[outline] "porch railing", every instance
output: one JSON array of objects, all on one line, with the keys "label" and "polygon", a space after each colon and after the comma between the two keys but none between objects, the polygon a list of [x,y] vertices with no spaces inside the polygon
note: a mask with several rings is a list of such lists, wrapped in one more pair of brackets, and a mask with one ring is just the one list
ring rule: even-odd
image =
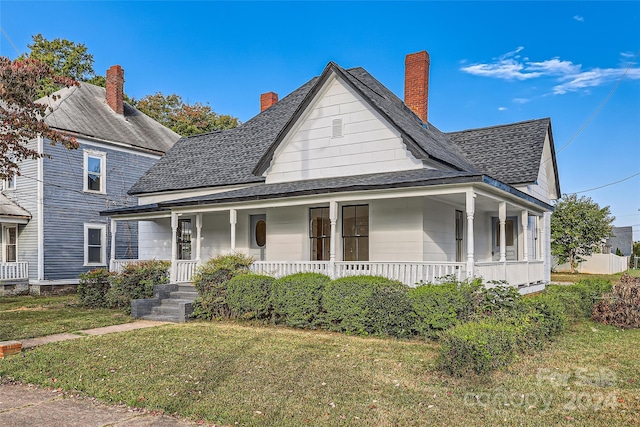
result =
[{"label": "porch railing", "polygon": [[511,261],[501,262],[497,261],[491,262],[475,262],[474,277],[481,277],[485,283],[491,281],[505,281],[509,284],[514,286],[527,285],[533,283],[544,282],[544,265],[543,261],[533,260],[535,261]]},{"label": "porch railing", "polygon": [[17,280],[28,280],[28,262],[2,262],[0,265],[0,281]]},{"label": "porch railing", "polygon": [[269,275],[277,278],[291,274],[302,272],[314,272],[328,275],[333,278],[361,275],[377,275],[400,281],[410,286],[415,286],[419,281],[430,282],[437,282],[444,276],[453,275],[459,280],[464,278],[464,263],[446,262],[437,263],[421,262],[356,262],[338,261],[333,263],[333,269],[329,261],[312,261],[308,262],[300,261],[291,262],[257,261],[250,266],[251,272]]},{"label": "porch railing", "polygon": [[142,260],[134,259],[114,259],[116,260],[111,260],[110,265],[109,271],[117,273],[121,273],[127,265],[132,264],[134,264],[139,262]]},{"label": "porch railing", "polygon": [[176,260],[175,263],[176,273],[176,277],[175,281],[178,283],[182,283],[191,282],[197,266],[198,261],[194,260]]}]

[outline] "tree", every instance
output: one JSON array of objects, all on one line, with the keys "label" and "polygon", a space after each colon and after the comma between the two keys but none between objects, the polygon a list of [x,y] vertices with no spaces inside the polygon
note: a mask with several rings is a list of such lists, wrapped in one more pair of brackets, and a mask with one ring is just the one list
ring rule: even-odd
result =
[{"label": "tree", "polygon": [[19,163],[23,160],[45,157],[45,154],[27,146],[30,141],[39,137],[47,138],[53,145],[60,143],[68,148],[73,149],[78,147],[76,140],[72,137],[49,127],[44,121],[46,114],[50,111],[50,107],[44,104],[34,102],[38,93],[47,82],[66,87],[79,84],[71,78],[56,75],[51,67],[40,61],[31,58],[12,60],[6,57],[0,57],[0,179],[9,179],[15,175],[19,175]]},{"label": "tree", "polygon": [[574,193],[562,197],[555,205],[555,210],[551,217],[551,246],[552,254],[557,256],[559,263],[570,262],[571,272],[575,273],[576,265],[585,260],[582,256],[591,255],[596,248],[607,238],[612,235],[612,223],[615,218],[611,216],[609,206],[602,208],[589,197],[583,196],[579,198]]},{"label": "tree", "polygon": [[179,95],[173,94],[166,96],[159,92],[153,95],[147,95],[135,103],[136,108],[155,120],[182,136],[186,136],[221,130],[234,128],[238,126],[238,119],[229,115],[220,115],[214,112],[209,105],[198,103],[191,104],[185,103]]}]

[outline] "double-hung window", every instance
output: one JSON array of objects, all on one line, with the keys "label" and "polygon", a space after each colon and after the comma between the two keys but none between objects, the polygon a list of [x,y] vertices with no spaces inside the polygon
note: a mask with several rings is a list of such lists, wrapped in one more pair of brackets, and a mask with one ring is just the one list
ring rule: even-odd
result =
[{"label": "double-hung window", "polygon": [[369,212],[368,205],[356,205],[354,206],[344,206],[342,210],[343,255],[343,261],[369,261]]},{"label": "double-hung window", "polygon": [[4,238],[4,262],[17,262],[17,226],[7,226],[3,227],[4,233],[3,240]]},{"label": "double-hung window", "polygon": [[106,224],[84,224],[84,264],[87,266],[102,266],[106,265],[106,249],[107,245],[106,230]]},{"label": "double-hung window", "polygon": [[320,208],[310,208],[310,224],[309,228],[310,246],[310,259],[313,260],[328,261],[330,258],[330,241],[331,237],[330,232],[331,228],[329,214],[329,208],[322,207]]},{"label": "double-hung window", "polygon": [[83,190],[87,192],[104,193],[106,192],[106,154],[107,153],[89,150],[84,150],[84,186]]},{"label": "double-hung window", "polygon": [[3,181],[3,190],[15,190],[16,188],[16,177],[14,174],[12,177]]}]

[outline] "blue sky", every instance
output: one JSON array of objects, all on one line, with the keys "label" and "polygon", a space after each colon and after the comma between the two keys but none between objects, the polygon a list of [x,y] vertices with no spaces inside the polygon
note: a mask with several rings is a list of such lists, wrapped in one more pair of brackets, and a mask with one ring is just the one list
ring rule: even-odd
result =
[{"label": "blue sky", "polygon": [[1,0],[0,5],[0,55],[14,57],[26,51],[32,35],[42,33],[48,40],[59,37],[85,44],[94,56],[96,73],[103,74],[110,65],[119,64],[125,69],[125,93],[136,98],[159,91],[180,94],[186,101],[209,103],[217,113],[234,115],[245,121],[258,113],[260,92],[275,91],[282,97],[321,72],[330,60],[346,67],[362,66],[402,98],[405,54],[427,49],[431,57],[429,121],[445,132],[551,116],[563,193],[581,192],[629,178],[619,183],[584,193],[602,206],[610,206],[617,226],[634,225],[634,240],[640,240],[640,27],[640,2],[239,2],[63,1],[38,2]]}]

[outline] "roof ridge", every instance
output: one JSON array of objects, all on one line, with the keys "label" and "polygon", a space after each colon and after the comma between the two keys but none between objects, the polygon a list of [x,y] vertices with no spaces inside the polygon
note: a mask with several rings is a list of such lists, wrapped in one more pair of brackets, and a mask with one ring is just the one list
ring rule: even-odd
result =
[{"label": "roof ridge", "polygon": [[497,125],[488,126],[484,127],[473,128],[456,131],[444,132],[446,134],[460,133],[481,130],[485,130],[497,128],[510,126],[521,125],[526,123],[530,123],[534,122],[547,120],[550,121],[550,117],[544,117],[537,119],[531,119],[518,122],[509,123]]}]

